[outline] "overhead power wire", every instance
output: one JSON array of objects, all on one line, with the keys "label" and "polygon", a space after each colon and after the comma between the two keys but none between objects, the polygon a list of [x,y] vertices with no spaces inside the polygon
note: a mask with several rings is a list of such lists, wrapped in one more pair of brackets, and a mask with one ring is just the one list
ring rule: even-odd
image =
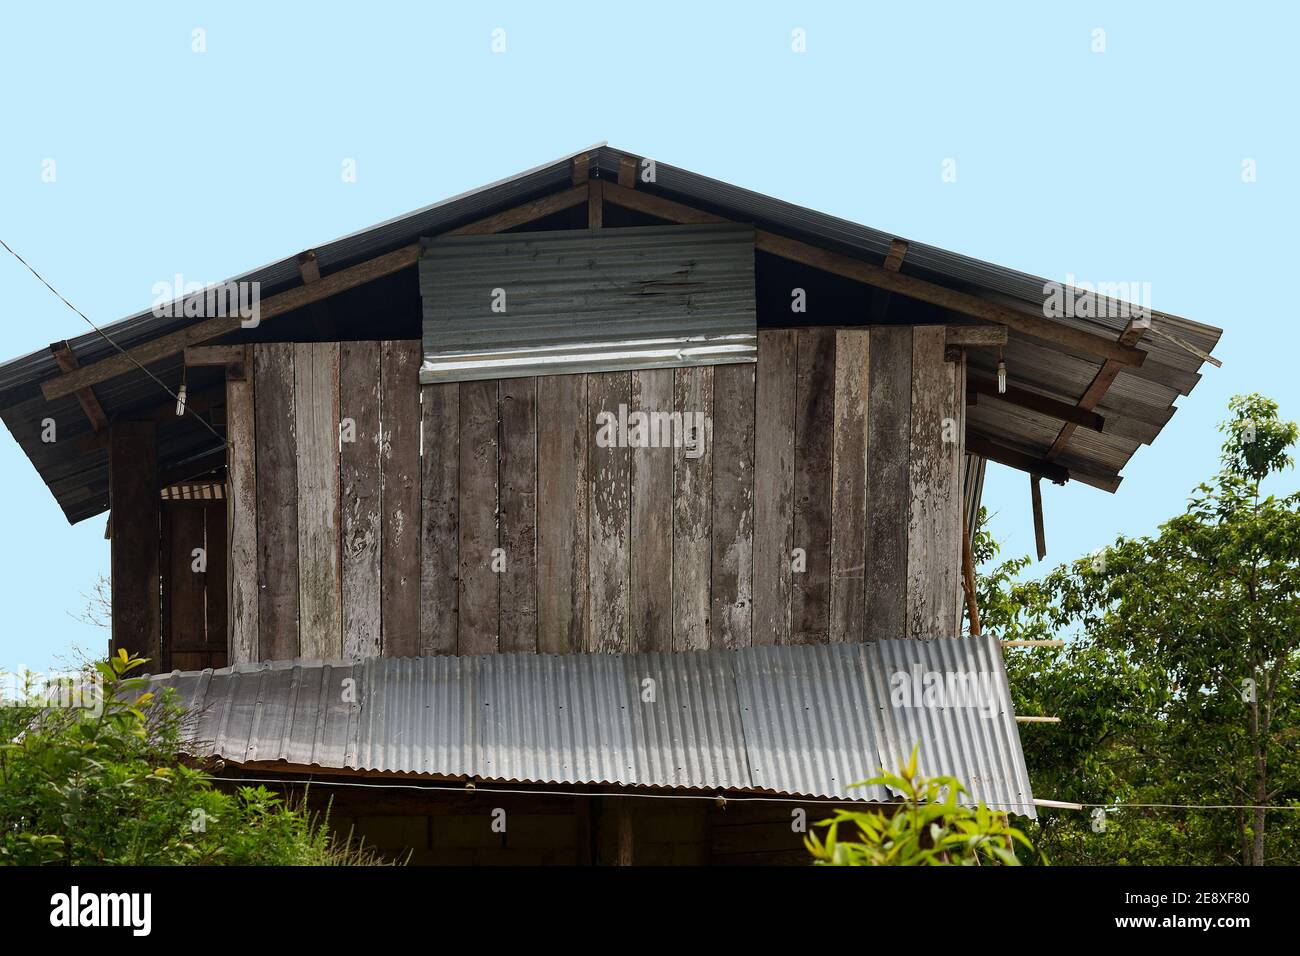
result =
[{"label": "overhead power wire", "polygon": [[[320,786],[340,788],[392,789],[459,794],[490,794],[575,797],[606,796],[646,799],[722,801],[726,803],[762,803],[841,806],[865,802],[848,799],[808,798],[757,795],[737,796],[719,793],[655,793],[622,791],[615,793],[561,790],[531,790],[475,784],[472,788],[461,785],[439,785],[344,781],[325,779],[258,777],[225,777],[205,775],[212,782],[274,784],[300,786]],[[1121,804],[1109,803],[1079,803],[1080,808],[1100,808],[1110,810],[1133,809],[1238,810],[1300,811],[1300,805],[1272,806],[1213,804],[1207,805],[1144,803]],[[1007,803],[999,807],[1058,809],[1023,803]]]},{"label": "overhead power wire", "polygon": [[[128,351],[113,340],[110,336],[79,309],[75,306],[6,242],[0,237],[0,245],[19,262],[53,294],[71,310],[79,316],[106,342],[125,357],[139,370],[151,379],[175,402],[180,406],[179,396],[157,377],[134,358]],[[228,443],[225,437],[218,432],[199,414],[186,404],[182,407],[194,417],[226,447]]]}]

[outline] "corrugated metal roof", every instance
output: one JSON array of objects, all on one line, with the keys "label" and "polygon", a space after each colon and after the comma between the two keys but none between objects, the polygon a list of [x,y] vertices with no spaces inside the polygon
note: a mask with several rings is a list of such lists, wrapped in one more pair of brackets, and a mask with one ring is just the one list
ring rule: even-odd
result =
[{"label": "corrugated metal roof", "polygon": [[[1084,428],[1074,432],[1073,453],[1059,459],[1085,481],[1114,489],[1116,476],[1142,442],[1149,442],[1172,413],[1176,396],[1189,393],[1199,378],[1200,358],[1166,338],[1175,337],[1208,354],[1223,330],[1165,313],[1152,312],[1152,330],[1137,345],[1149,355],[1143,367],[1122,370],[1098,411],[1106,417],[1106,431],[1084,438]],[[318,266],[325,274],[570,186],[572,158],[593,154],[600,177],[613,180],[622,161],[642,158],[601,144],[314,248]],[[4,419],[72,522],[103,512],[107,506],[106,462],[101,451],[64,442],[43,446],[23,430],[55,409],[61,427],[81,417],[75,397],[48,404],[39,396],[39,383],[61,373],[52,355],[44,349],[0,365],[0,399]],[[894,235],[753,192],[657,161],[655,183],[638,183],[636,189],[672,197],[730,218],[873,261],[884,260]],[[1029,314],[1043,315],[1044,279],[910,240],[901,272],[980,296]],[[1098,358],[1040,342],[1011,330],[1006,353],[1010,384],[1028,387],[1067,402],[1077,401],[1102,366]],[[1012,419],[1009,404],[979,397],[990,413],[969,415],[972,431],[1017,450],[1040,457],[1056,438],[1061,422],[1032,425]],[[147,310],[103,328],[118,343],[128,348],[170,332],[194,320],[157,317]],[[93,388],[110,417],[132,406],[142,389],[159,402],[167,400],[147,378],[137,371]],[[296,254],[227,281],[258,281],[265,297],[302,283]],[[1106,317],[1057,319],[1060,324],[1116,338],[1126,323],[1122,318]],[[97,333],[88,333],[69,342],[83,366],[106,357],[112,350]],[[165,382],[179,378],[175,357],[150,368],[165,370]],[[997,357],[972,350],[971,367],[983,369]],[[196,434],[191,440],[197,446],[210,440]]]},{"label": "corrugated metal roof", "polygon": [[757,361],[757,343],[753,226],[738,224],[591,229],[426,239],[419,265],[424,318],[422,383]]},{"label": "corrugated metal roof", "polygon": [[154,688],[172,687],[194,716],[192,750],[232,762],[279,761],[302,766],[552,784],[605,784],[728,791],[757,791],[819,798],[889,800],[884,787],[852,788],[884,767],[897,768],[920,743],[919,768],[928,775],[953,775],[964,782],[974,803],[1033,816],[1032,797],[997,639],[986,637],[663,653],[550,655],[508,654],[470,657],[376,658],[357,663],[293,661],[155,676]]}]

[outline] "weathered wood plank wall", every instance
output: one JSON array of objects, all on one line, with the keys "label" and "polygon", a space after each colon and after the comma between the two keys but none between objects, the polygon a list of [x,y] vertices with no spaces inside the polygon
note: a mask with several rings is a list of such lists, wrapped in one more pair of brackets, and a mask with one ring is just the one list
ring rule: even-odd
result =
[{"label": "weathered wood plank wall", "polygon": [[[235,395],[258,400],[257,413],[232,411],[231,421],[256,420],[255,459],[238,467],[257,487],[254,619],[237,633],[255,635],[261,657],[670,650],[954,634],[960,626],[961,439],[964,422],[964,365],[946,359],[942,326],[760,331],[758,364],[526,378],[417,386],[418,346],[411,342],[254,346],[255,386]],[[230,564],[239,563],[237,512]]]},{"label": "weathered wood plank wall", "polygon": [[190,670],[225,666],[227,661],[227,567],[225,502],[178,502],[164,501],[161,508],[162,642],[160,671],[175,669]]}]

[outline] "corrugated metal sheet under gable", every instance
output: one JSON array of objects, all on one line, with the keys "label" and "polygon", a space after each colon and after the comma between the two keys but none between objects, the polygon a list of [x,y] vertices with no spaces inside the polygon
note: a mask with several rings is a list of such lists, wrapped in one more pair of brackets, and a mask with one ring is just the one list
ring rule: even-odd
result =
[{"label": "corrugated metal sheet under gable", "polygon": [[[821,798],[888,800],[885,788],[852,788],[884,766],[896,767],[919,741],[923,771],[955,776],[968,786],[972,802],[1033,816],[1032,798],[997,641],[988,637],[716,650],[672,654],[492,655],[476,657],[376,658],[357,663],[279,662],[154,677],[156,688],[172,686],[193,714],[192,751],[240,763],[275,760],[302,766],[552,784],[604,784],[727,791],[757,791]],[[930,674],[947,687],[974,686],[978,700],[907,698]]]},{"label": "corrugated metal sheet under gable", "polygon": [[426,239],[419,265],[424,318],[424,363],[419,377],[422,383],[551,374],[749,362],[756,361],[756,316],[753,227],[748,225],[725,224],[577,230]]}]

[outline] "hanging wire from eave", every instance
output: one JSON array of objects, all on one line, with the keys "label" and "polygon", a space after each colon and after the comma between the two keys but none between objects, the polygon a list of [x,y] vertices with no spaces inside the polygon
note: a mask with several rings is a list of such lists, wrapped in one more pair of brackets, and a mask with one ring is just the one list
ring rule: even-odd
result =
[{"label": "hanging wire from eave", "polygon": [[[142,365],[125,349],[117,343],[104,331],[75,306],[6,242],[0,237],[0,245],[44,285],[52,293],[70,309],[79,316],[106,342],[124,356],[138,369],[151,379],[175,402],[179,403],[179,396],[169,388],[155,375]],[[183,407],[222,443],[222,447],[228,447],[228,440],[186,403]]]},{"label": "hanging wire from eave", "polygon": [[[701,800],[730,803],[767,803],[805,806],[814,805],[841,806],[860,803],[876,803],[848,798],[802,798],[786,796],[751,795],[739,796],[717,793],[657,793],[630,791],[611,793],[559,790],[531,790],[476,784],[472,788],[456,784],[449,785],[343,781],[320,778],[226,777],[205,774],[205,779],[215,782],[277,784],[293,786],[408,790],[450,793],[464,795],[468,793],[567,797],[602,796],[668,800]],[[1099,808],[1110,810],[1133,809],[1234,810],[1300,811],[1300,805],[1278,806],[1232,805],[1199,805],[1144,803],[1119,804],[1109,803],[1081,803],[1076,806],[1084,809]],[[1068,808],[1041,806],[1037,804],[1008,803],[999,805],[999,809],[1034,807],[1039,810]]]}]

